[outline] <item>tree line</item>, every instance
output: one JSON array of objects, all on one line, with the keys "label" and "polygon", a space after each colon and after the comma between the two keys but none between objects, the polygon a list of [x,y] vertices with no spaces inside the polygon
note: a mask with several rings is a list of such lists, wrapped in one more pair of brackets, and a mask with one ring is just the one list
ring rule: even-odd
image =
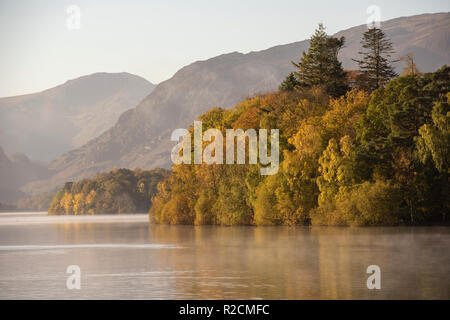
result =
[{"label": "tree line", "polygon": [[169,175],[169,171],[162,169],[155,169],[150,171],[121,169],[114,169],[107,173],[102,173],[91,179],[84,179],[76,183],[70,182],[65,183],[64,187],[59,190],[53,198],[48,211],[49,215],[70,214],[78,215],[91,214],[111,214],[148,212],[151,205],[151,199],[156,193],[158,181],[159,182]]},{"label": "tree line", "polygon": [[280,129],[280,171],[274,176],[260,176],[260,165],[239,164],[229,165],[175,165],[170,175],[158,184],[158,192],[152,199],[150,218],[153,223],[178,224],[263,225],[384,225],[446,223],[449,206],[448,195],[450,100],[450,68],[445,66],[433,73],[420,74],[411,54],[405,58],[406,67],[400,78],[395,72],[392,63],[393,46],[381,29],[371,28],[363,36],[361,58],[356,60],[360,69],[355,72],[344,71],[338,57],[339,50],[345,45],[345,38],[336,39],[327,35],[323,26],[319,25],[300,61],[294,64],[296,70],[281,83],[278,92],[246,99],[230,110],[215,108],[199,117],[203,124],[203,129],[216,128],[224,132],[227,128]]}]

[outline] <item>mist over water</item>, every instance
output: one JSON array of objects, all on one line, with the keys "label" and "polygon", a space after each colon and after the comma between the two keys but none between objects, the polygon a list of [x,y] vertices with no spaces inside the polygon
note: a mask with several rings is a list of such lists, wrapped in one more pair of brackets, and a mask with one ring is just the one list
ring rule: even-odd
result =
[{"label": "mist over water", "polygon": [[[241,227],[149,225],[145,215],[87,216],[81,217],[48,217],[41,214],[1,214],[0,219],[0,299],[229,299],[432,299],[449,299],[450,246],[450,227],[333,228],[329,227]],[[66,290],[66,267],[77,264],[81,270],[81,290]],[[381,268],[381,290],[368,290],[366,268],[374,264]]]},{"label": "mist over water", "polygon": [[93,215],[52,215],[48,216],[46,212],[12,212],[10,213],[0,213],[0,225],[29,224],[44,224],[77,223],[99,223],[104,222],[108,223],[123,222],[148,222],[148,214],[115,214]]}]

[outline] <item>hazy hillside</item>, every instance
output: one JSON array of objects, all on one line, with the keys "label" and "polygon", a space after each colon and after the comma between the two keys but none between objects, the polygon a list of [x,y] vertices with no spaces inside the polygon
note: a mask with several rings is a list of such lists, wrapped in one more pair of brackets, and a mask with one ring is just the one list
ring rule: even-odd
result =
[{"label": "hazy hillside", "polygon": [[5,98],[0,98],[0,144],[7,153],[22,152],[34,159],[49,161],[74,148],[81,146],[91,139],[96,137],[112,126],[117,120],[120,114],[126,110],[134,107],[153,90],[154,85],[142,78],[128,73],[96,73],[72,80],[53,88],[37,93]]},{"label": "hazy hillside", "polygon": [[[141,168],[146,169],[171,166],[169,154],[172,144],[169,140],[172,129],[186,127],[198,116],[214,106],[230,107],[243,98],[259,92],[266,92],[276,90],[279,84],[292,69],[291,60],[299,60],[302,51],[308,48],[308,40],[279,46],[262,51],[243,54],[236,52],[219,56],[205,61],[198,61],[181,69],[170,79],[162,83],[135,108],[122,114],[115,126],[100,136],[78,149],[68,152],[51,164],[51,168],[58,172],[50,181],[36,182],[28,186],[26,190],[32,190],[38,188],[51,188],[68,180],[76,179],[115,167]],[[391,38],[399,55],[403,55],[411,51],[415,53],[418,66],[422,71],[434,71],[437,67],[450,63],[450,13],[428,14],[391,20],[383,23],[382,27]],[[357,57],[361,36],[367,26],[363,25],[337,33],[347,38],[346,46],[340,57],[344,63],[344,68],[354,68],[351,58]],[[399,63],[398,68],[403,68]]]},{"label": "hazy hillside", "polygon": [[[432,72],[444,65],[450,63],[450,13],[440,13],[436,14],[426,14],[409,17],[403,17],[390,20],[382,23],[382,29],[393,41],[397,56],[405,56],[408,52],[413,52],[419,68],[422,72]],[[360,50],[360,41],[362,33],[367,30],[365,25],[338,32],[336,36],[345,36],[346,40],[345,47],[342,51],[340,57],[345,67],[351,69],[357,69],[356,63],[350,59]],[[403,64],[398,62],[397,67],[397,71],[401,71]]]},{"label": "hazy hillside", "polygon": [[12,203],[27,196],[18,189],[25,184],[31,181],[48,178],[50,174],[45,164],[35,161],[31,161],[26,155],[19,153],[7,156],[0,146],[0,202],[7,203]]}]

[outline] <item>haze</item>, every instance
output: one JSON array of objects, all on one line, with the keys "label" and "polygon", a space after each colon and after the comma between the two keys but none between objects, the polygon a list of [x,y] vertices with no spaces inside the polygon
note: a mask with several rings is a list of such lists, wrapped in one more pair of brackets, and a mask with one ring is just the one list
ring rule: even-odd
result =
[{"label": "haze", "polygon": [[[31,93],[52,87],[79,76],[96,72],[128,72],[139,75],[154,83],[158,83],[171,77],[178,69],[192,62],[235,51],[246,52],[265,49],[272,46],[307,39],[319,22],[324,22],[330,34],[349,27],[366,23],[368,15],[366,11],[369,5],[376,4],[381,8],[381,20],[423,13],[450,11],[450,2],[444,0],[426,1],[376,1],[342,1],[339,6],[333,6],[333,1],[322,1],[318,2],[282,0],[276,1],[208,1],[204,0],[184,1],[83,1],[79,0],[61,1],[43,1],[3,0],[0,4],[0,36],[2,47],[0,54],[0,97]],[[68,15],[66,11],[70,5],[77,5],[81,11],[81,29],[69,30],[66,25]]]}]

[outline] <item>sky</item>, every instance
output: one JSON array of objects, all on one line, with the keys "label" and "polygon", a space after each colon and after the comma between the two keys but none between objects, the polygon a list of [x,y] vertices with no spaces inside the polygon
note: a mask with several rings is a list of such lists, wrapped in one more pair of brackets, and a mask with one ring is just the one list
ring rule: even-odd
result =
[{"label": "sky", "polygon": [[329,34],[367,22],[368,17],[367,8],[372,5],[379,6],[381,20],[418,14],[450,11],[450,0],[373,1],[355,0],[342,1],[260,0],[140,0],[115,1],[111,0],[0,0],[0,97],[31,93],[50,88],[77,77],[98,72],[127,72],[141,76],[156,84],[170,78],[180,68],[195,61],[207,59],[221,54],[237,51],[244,53],[266,49],[273,46],[308,39],[320,22],[324,23]]}]

